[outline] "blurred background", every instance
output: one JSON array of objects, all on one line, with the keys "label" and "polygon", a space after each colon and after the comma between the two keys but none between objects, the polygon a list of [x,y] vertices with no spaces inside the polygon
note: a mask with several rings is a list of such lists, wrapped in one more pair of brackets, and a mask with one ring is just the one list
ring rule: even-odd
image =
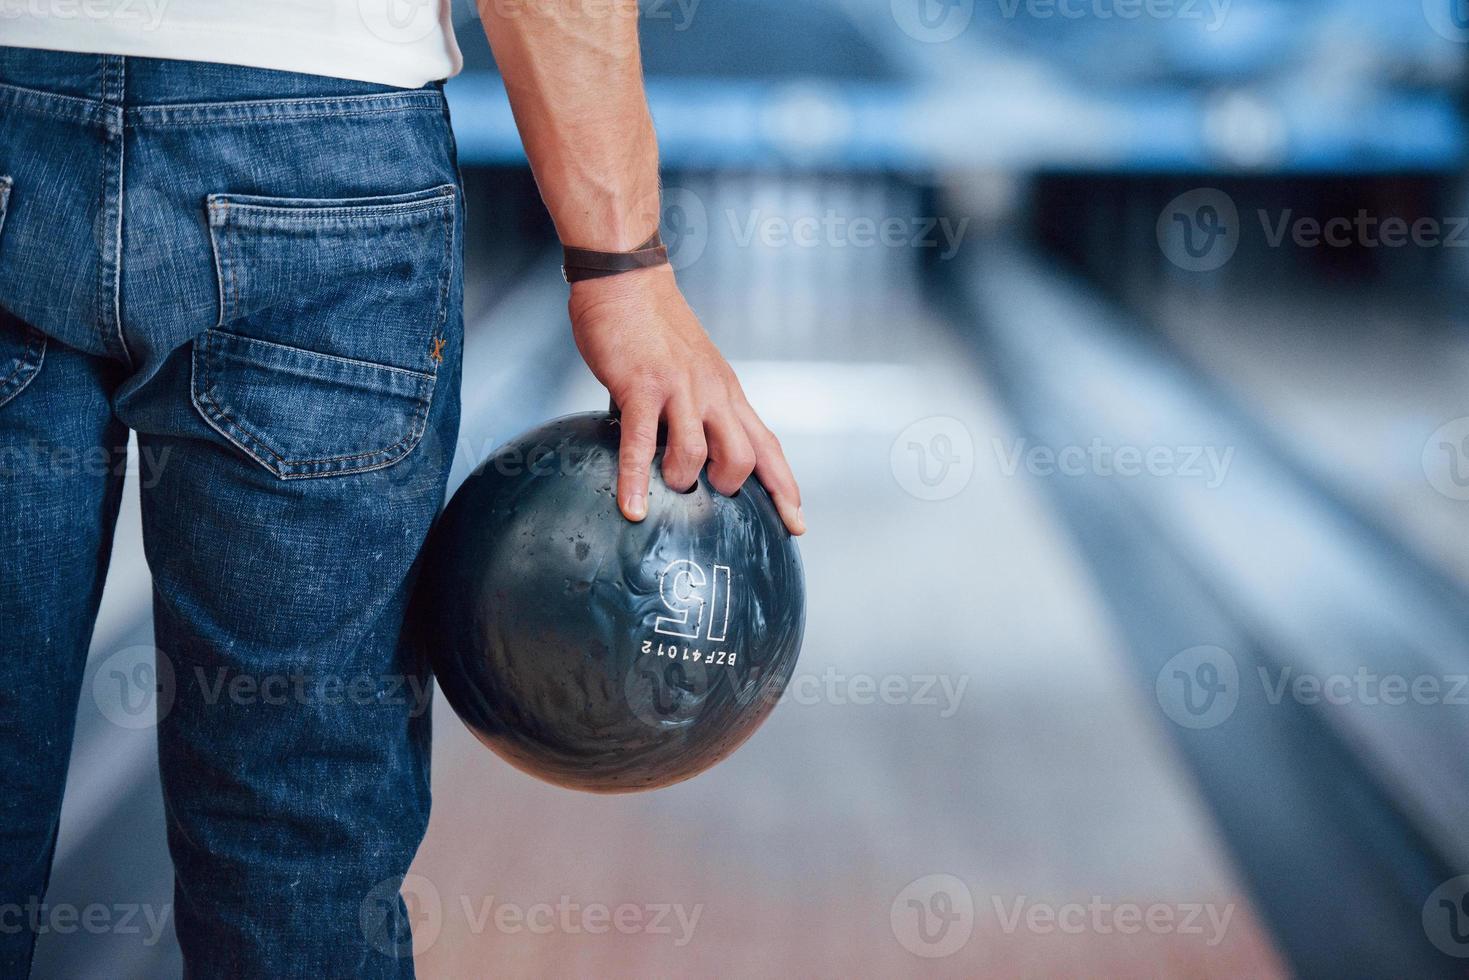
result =
[{"label": "blurred background", "polygon": [[[1458,976],[1469,958],[1469,325],[1463,312],[1469,253],[1464,111],[1469,2],[1431,0],[645,0],[645,68],[664,161],[663,230],[689,297],[785,445],[805,489],[810,616],[801,666],[780,710],[738,755],[694,781],[644,797],[585,797],[536,783],[483,751],[442,703],[436,708],[435,819],[405,890],[420,976]],[[177,976],[168,863],[154,756],[147,587],[133,483],[89,671],[49,903],[140,905],[139,930],[43,934],[38,977]],[[509,436],[547,417],[606,403],[570,343],[557,250],[472,7],[455,12],[468,69],[448,85],[469,200],[465,421],[456,480]]]}]

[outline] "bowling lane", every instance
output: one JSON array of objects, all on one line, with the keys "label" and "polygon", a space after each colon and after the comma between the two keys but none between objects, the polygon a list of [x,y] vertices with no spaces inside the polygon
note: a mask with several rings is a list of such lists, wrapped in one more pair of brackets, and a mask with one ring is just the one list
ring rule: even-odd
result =
[{"label": "bowling lane", "polygon": [[1232,286],[1227,292],[1203,288],[1185,280],[1169,279],[1151,309],[1165,333],[1247,403],[1297,455],[1341,493],[1389,525],[1409,546],[1463,583],[1469,583],[1469,550],[1465,549],[1463,516],[1469,489],[1460,457],[1469,447],[1469,392],[1462,380],[1469,375],[1469,339],[1461,317],[1438,310],[1422,295],[1396,295],[1387,289],[1296,281],[1288,286],[1272,275],[1263,287]]},{"label": "bowling lane", "polygon": [[[1201,683],[1227,699],[1173,702],[1174,736],[1294,963],[1304,975],[1452,974],[1423,931],[1425,898],[1462,862],[1463,779],[1448,778],[1465,754],[1463,720],[1440,699],[1379,697],[1375,677],[1450,677],[1465,659],[1463,599],[1327,486],[1309,477],[1288,447],[1197,372],[1132,316],[1040,254],[995,241],[975,256],[964,282],[1008,401],[1040,444],[1116,447],[1153,461],[1146,472],[1105,465],[1079,468],[1053,484],[1081,551],[1094,563],[1143,682],[1163,704]],[[1360,678],[1352,694],[1321,699],[1271,682],[1282,677]],[[1168,464],[1171,446],[1216,454],[1214,472]],[[1314,900],[1324,887],[1335,897],[1327,909]],[[1220,675],[1187,667],[1205,658]],[[1171,677],[1190,686],[1169,694]]]},{"label": "bowling lane", "polygon": [[[811,533],[802,543],[811,599],[806,646],[791,691],[762,732],[715,771],[656,794],[605,799],[549,788],[513,770],[478,747],[440,699],[436,717],[434,821],[405,890],[414,916],[422,976],[509,975],[909,975],[1278,976],[1282,971],[1221,851],[1189,781],[1127,674],[1115,629],[1033,477],[1008,465],[1016,439],[966,348],[921,306],[904,250],[786,249],[724,240],[714,219],[700,258],[681,271],[693,301],[739,368],[752,401],[780,433],[802,481]],[[830,192],[786,185],[735,188],[684,182],[717,219],[722,193],[755,194],[767,212],[790,217],[831,207]],[[574,366],[551,400],[554,413],[598,408],[606,397],[584,369]],[[863,198],[872,188],[852,187],[838,209],[913,207],[912,202]],[[1173,926],[1130,925],[1133,907]]]}]

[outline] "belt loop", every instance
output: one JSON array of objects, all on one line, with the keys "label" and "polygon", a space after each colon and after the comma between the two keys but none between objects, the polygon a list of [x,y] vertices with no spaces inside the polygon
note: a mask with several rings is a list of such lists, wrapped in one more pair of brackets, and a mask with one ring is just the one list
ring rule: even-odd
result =
[{"label": "belt loop", "polygon": [[125,82],[124,55],[100,55],[101,67],[101,100],[109,104],[122,105],[125,95]]},{"label": "belt loop", "polygon": [[126,91],[126,73],[124,56],[116,55],[100,55],[100,87],[99,98],[103,104],[109,138],[116,138],[121,135]]}]

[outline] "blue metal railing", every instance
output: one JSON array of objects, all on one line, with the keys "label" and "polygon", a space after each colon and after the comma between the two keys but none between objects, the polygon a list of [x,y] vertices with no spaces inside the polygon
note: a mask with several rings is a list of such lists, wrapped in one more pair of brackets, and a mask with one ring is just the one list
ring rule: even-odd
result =
[{"label": "blue metal railing", "polygon": [[[666,168],[709,168],[917,172],[972,169],[1128,172],[1334,174],[1453,172],[1465,163],[1466,133],[1459,109],[1450,94],[1434,91],[1316,92],[1283,87],[1237,95],[1249,108],[1243,123],[1221,108],[1220,95],[1177,87],[1148,91],[1082,92],[1066,88],[1042,91],[1020,85],[1009,91],[956,92],[908,84],[653,79],[647,84]],[[486,72],[468,72],[447,84],[462,161],[467,165],[523,164],[525,160],[499,76]],[[1260,156],[1240,156],[1237,145],[1251,141],[1231,128],[1243,125],[1269,134]]]}]

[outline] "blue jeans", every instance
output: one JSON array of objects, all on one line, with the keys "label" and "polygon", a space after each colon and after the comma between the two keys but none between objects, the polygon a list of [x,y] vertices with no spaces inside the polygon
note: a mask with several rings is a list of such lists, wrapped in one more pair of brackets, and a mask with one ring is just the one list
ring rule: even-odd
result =
[{"label": "blue jeans", "polygon": [[[421,544],[441,504],[457,434],[462,326],[462,191],[441,87],[414,90],[215,64],[0,49],[0,698],[0,908],[34,905],[47,885],[81,682],[117,517],[128,431],[136,432],[145,550],[153,577],[159,753],[175,878],[175,925],[191,976],[340,977],[412,976],[406,913],[397,890],[426,828],[429,806],[429,682],[399,636]],[[35,936],[8,916],[0,927],[0,976],[25,976]]]}]

